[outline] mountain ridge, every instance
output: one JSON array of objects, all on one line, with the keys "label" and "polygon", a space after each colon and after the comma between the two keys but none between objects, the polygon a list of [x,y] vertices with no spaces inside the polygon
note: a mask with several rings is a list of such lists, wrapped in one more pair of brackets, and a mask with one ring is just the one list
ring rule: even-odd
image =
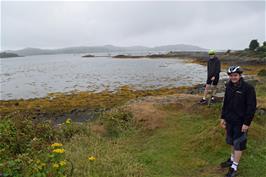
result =
[{"label": "mountain ridge", "polygon": [[18,50],[6,50],[2,52],[5,52],[13,53],[15,54],[24,56],[37,55],[61,54],[67,54],[88,53],[98,53],[119,52],[140,51],[148,51],[152,52],[167,51],[206,51],[207,49],[199,47],[199,46],[183,44],[177,44],[173,45],[164,45],[152,47],[148,47],[139,45],[129,46],[117,46],[113,45],[93,46],[77,46],[61,48],[51,49],[46,49],[29,47]]}]

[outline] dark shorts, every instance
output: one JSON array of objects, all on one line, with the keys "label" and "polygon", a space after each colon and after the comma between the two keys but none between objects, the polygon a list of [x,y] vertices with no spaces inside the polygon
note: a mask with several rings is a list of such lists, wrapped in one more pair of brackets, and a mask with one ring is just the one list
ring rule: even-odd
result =
[{"label": "dark shorts", "polygon": [[[219,76],[216,76],[213,82],[213,85],[217,85],[219,80]],[[212,82],[211,77],[208,77],[206,83],[206,84],[211,85]]]},{"label": "dark shorts", "polygon": [[226,143],[233,146],[235,150],[242,151],[246,149],[247,139],[247,133],[241,132],[242,126],[243,125],[234,125],[226,123]]}]

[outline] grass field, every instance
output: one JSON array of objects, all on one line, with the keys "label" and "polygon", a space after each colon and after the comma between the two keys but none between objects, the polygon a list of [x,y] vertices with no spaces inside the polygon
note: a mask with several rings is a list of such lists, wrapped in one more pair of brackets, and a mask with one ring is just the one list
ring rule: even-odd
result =
[{"label": "grass field", "polygon": [[[222,176],[226,171],[219,168],[219,163],[229,157],[230,153],[230,149],[225,143],[225,131],[218,126],[219,122],[219,115],[221,104],[214,105],[210,108],[185,103],[186,106],[182,107],[172,104],[161,106],[155,106],[154,110],[155,114],[149,116],[159,116],[156,111],[157,108],[160,113],[164,115],[162,122],[155,128],[132,126],[136,128],[123,131],[118,137],[108,137],[97,136],[92,138],[77,136],[67,144],[67,149],[71,160],[76,163],[76,167],[74,171],[75,176],[86,176],[93,174],[92,176],[152,176],[169,177],[174,176],[183,177],[200,176],[217,177]],[[239,172],[239,176],[246,177],[256,176],[261,177],[266,176],[266,148],[266,130],[265,125],[266,121],[264,116],[253,122],[250,132],[248,147],[240,164]],[[94,164],[84,164],[87,152],[92,152],[97,158]],[[145,121],[157,121],[155,119]],[[137,116],[142,116],[138,112]]]}]

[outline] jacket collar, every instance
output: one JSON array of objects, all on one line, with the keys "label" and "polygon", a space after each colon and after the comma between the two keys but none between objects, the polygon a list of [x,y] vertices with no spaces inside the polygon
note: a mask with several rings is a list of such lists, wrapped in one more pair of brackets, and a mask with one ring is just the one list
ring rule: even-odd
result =
[{"label": "jacket collar", "polygon": [[213,61],[217,59],[217,57],[215,55],[214,58],[210,58],[209,56],[209,60]]}]

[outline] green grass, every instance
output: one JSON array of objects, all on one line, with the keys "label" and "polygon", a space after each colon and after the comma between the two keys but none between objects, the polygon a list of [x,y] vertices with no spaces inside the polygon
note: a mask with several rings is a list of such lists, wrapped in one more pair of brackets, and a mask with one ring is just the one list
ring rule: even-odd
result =
[{"label": "green grass", "polygon": [[[122,132],[118,138],[114,138],[98,136],[86,137],[75,137],[71,142],[67,143],[68,154],[70,159],[75,162],[76,166],[74,174],[77,176],[87,176],[90,174],[93,176],[111,176],[115,177],[122,176],[128,176],[177,177],[198,176],[218,177],[223,175],[227,171],[219,169],[219,163],[227,158],[230,154],[230,148],[225,143],[225,131],[218,126],[219,122],[219,113],[221,105],[215,105],[211,108],[199,107],[200,111],[204,111],[204,114],[182,112],[171,107],[166,106],[160,109],[167,111],[167,117],[165,120],[166,126],[152,131],[142,130],[136,127],[128,131]],[[262,177],[266,176],[266,170],[265,166],[266,162],[266,132],[265,125],[260,125],[255,121],[252,126],[249,133],[250,134],[248,146],[248,150],[246,151],[240,164],[240,177],[248,177],[255,176]],[[86,158],[90,153],[95,154],[97,158],[95,164],[86,163]]]},{"label": "green grass", "polygon": [[[192,111],[183,111],[170,105],[157,108],[167,112],[166,117],[164,121],[166,126],[153,130],[146,130],[134,125],[129,131],[124,131],[120,132],[120,136],[115,138],[96,136],[93,139],[86,137],[82,140],[78,138],[68,143],[70,159],[77,163],[75,176],[85,176],[92,174],[91,170],[83,171],[91,164],[85,164],[87,152],[95,152],[97,159],[97,163],[93,167],[93,176],[108,176],[117,177],[122,176],[169,177],[219,177],[226,173],[227,170],[223,170],[219,168],[219,163],[227,159],[230,154],[230,148],[225,142],[225,130],[219,127],[219,121],[221,104],[216,104],[210,108],[199,106],[193,107]],[[239,167],[239,177],[266,177],[266,115],[256,115],[256,118],[253,122],[249,132],[248,149],[245,151]],[[259,98],[264,98],[265,94],[264,90],[265,82],[260,82],[257,86],[257,94]],[[77,149],[71,150],[72,146],[77,146]]]}]

